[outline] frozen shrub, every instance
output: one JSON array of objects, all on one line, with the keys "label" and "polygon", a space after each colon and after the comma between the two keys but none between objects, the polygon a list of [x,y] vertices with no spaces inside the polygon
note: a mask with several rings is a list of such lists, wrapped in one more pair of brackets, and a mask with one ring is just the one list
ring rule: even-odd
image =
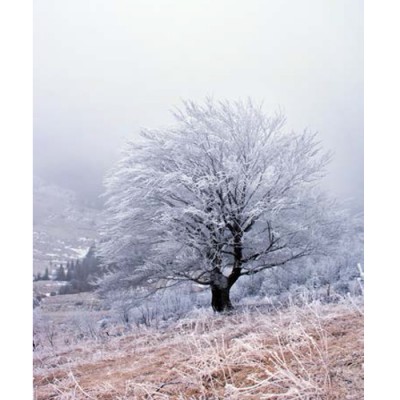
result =
[{"label": "frozen shrub", "polygon": [[343,295],[347,294],[349,291],[349,282],[345,282],[340,280],[341,281],[336,282],[333,286],[333,287],[335,291],[336,292]]},{"label": "frozen shrub", "polygon": [[84,338],[89,339],[93,339],[97,340],[101,335],[101,326],[97,323],[97,319],[96,315],[89,311],[82,311],[75,314],[72,321],[72,326],[77,337],[82,339]]},{"label": "frozen shrub", "polygon": [[265,277],[266,276],[262,273],[255,275],[246,276],[241,279],[243,280],[238,281],[236,285],[232,289],[232,301],[238,302],[242,299],[249,297],[254,297],[263,295],[261,289],[262,289]]},{"label": "frozen shrub", "polygon": [[363,295],[363,288],[360,284],[360,280],[356,279],[354,280],[353,280],[348,284],[349,290],[350,295],[355,296],[359,296]]}]

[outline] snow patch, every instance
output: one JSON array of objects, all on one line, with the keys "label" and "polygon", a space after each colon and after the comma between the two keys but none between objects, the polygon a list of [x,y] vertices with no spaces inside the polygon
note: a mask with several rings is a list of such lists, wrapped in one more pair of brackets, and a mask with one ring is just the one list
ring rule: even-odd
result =
[{"label": "snow patch", "polygon": [[69,246],[67,246],[65,247],[72,251],[76,253],[77,254],[79,258],[83,258],[87,253],[89,249],[89,247],[82,248],[80,247],[76,248]]}]

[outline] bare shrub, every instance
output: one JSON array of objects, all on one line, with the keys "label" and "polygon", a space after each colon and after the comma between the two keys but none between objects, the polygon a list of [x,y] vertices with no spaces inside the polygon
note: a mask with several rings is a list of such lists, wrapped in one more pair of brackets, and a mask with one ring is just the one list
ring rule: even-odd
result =
[{"label": "bare shrub", "polygon": [[71,326],[74,332],[74,336],[79,339],[88,339],[99,340],[102,336],[102,328],[100,324],[98,324],[98,317],[94,314],[89,311],[80,311],[73,316],[71,322]]}]

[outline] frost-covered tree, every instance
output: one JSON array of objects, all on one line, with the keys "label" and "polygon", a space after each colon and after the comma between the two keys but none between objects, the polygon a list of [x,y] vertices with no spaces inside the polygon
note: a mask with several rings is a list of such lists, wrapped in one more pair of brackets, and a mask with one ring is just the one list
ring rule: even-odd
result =
[{"label": "frost-covered tree", "polygon": [[[121,263],[126,267],[130,259],[132,267],[127,275],[143,279],[151,285],[187,280],[211,287],[213,309],[219,312],[232,308],[229,294],[231,288],[240,277],[292,263],[317,251],[325,251],[327,246],[337,234],[340,223],[331,206],[318,189],[317,184],[324,175],[324,169],[330,158],[329,154],[322,153],[316,135],[306,131],[300,134],[283,132],[285,118],[281,113],[268,117],[253,102],[217,102],[209,99],[202,105],[189,101],[175,111],[176,125],[167,129],[141,131],[141,140],[128,143],[121,159],[106,180],[107,213],[100,253],[106,262]],[[142,256],[144,248],[146,254],[137,262],[138,251]]]}]

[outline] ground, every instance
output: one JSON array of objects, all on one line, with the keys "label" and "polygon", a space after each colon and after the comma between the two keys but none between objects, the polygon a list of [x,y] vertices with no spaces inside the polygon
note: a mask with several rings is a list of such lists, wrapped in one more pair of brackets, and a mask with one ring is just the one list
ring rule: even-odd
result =
[{"label": "ground", "polygon": [[57,327],[64,326],[52,336],[48,332],[37,336],[38,345],[33,355],[35,400],[52,399],[221,399],[363,399],[363,314],[361,302],[353,300],[332,304],[312,303],[278,310],[259,307],[250,310],[240,309],[229,315],[215,315],[209,310],[199,311],[187,318],[161,328],[109,326],[97,322],[92,324],[92,329],[87,318],[81,318],[81,327],[86,326],[78,335],[70,324],[71,310],[62,312],[55,306],[58,297],[71,306],[76,303],[78,308],[91,303],[94,320],[106,316],[101,311],[96,309],[89,297],[83,297],[78,301],[73,297],[57,296],[45,299],[49,304],[43,306],[49,318],[58,315]]}]

